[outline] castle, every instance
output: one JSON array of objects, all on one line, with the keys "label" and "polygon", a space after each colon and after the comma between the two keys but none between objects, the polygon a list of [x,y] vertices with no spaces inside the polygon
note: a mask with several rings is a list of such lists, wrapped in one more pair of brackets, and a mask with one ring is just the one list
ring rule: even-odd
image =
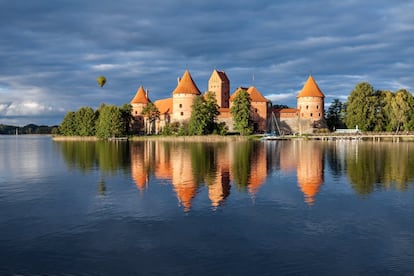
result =
[{"label": "castle", "polygon": [[[277,109],[273,108],[271,101],[263,96],[254,86],[248,87],[238,87],[230,96],[230,83],[229,79],[224,71],[213,70],[208,82],[208,87],[207,91],[214,92],[216,97],[220,113],[217,118],[217,122],[224,122],[230,131],[234,131],[233,122],[230,112],[234,98],[242,90],[246,90],[250,97],[251,101],[251,116],[253,123],[253,130],[257,133],[264,133],[268,131],[270,119],[274,114],[281,132],[285,134],[300,134],[313,133],[318,130],[325,127],[324,112],[324,95],[313,78],[314,77],[310,76],[297,96],[297,108],[289,108]],[[160,112],[160,117],[153,122],[141,114],[143,110],[151,101],[147,90],[140,86],[131,102],[133,119],[132,128],[133,132],[140,133],[159,133],[167,124],[175,122],[182,124],[189,121],[191,115],[193,100],[202,94],[192,78],[190,73],[187,69],[181,78],[178,78],[177,87],[173,90],[171,98],[157,100],[153,102]]]}]

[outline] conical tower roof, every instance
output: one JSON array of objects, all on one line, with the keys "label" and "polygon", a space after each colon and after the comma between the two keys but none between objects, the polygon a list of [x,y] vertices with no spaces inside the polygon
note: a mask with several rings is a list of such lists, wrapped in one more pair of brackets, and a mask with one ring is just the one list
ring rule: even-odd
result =
[{"label": "conical tower roof", "polygon": [[174,91],[173,90],[173,94],[179,94],[177,93],[184,94],[189,94],[200,95],[201,93],[199,89],[197,87],[190,74],[188,70],[186,70],[183,75]]},{"label": "conical tower roof", "polygon": [[151,102],[148,98],[146,93],[143,87],[141,86],[140,86],[136,93],[135,97],[132,99],[131,104],[149,104],[147,103]]},{"label": "conical tower roof", "polygon": [[301,91],[298,95],[297,98],[302,97],[319,97],[323,98],[325,97],[324,95],[311,75],[308,79],[306,82],[303,87]]}]

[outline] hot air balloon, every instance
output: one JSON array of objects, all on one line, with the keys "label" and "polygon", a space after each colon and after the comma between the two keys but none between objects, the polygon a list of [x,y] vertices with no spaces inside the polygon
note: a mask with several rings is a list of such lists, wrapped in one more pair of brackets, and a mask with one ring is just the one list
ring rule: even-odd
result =
[{"label": "hot air balloon", "polygon": [[97,81],[100,87],[103,87],[104,86],[106,82],[106,78],[103,76],[99,76],[97,79]]}]

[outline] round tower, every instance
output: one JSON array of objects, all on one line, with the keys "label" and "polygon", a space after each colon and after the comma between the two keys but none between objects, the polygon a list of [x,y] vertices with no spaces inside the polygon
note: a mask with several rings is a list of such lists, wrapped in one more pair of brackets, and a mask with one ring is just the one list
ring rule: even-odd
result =
[{"label": "round tower", "polygon": [[298,96],[297,97],[297,108],[299,111],[299,119],[309,119],[314,122],[324,120],[324,95],[311,75],[309,77]]},{"label": "round tower", "polygon": [[177,86],[173,92],[173,109],[172,120],[175,121],[182,122],[190,119],[192,110],[192,106],[194,98],[202,94],[201,93],[194,82],[188,70],[186,70],[183,75],[181,79],[179,77]]},{"label": "round tower", "polygon": [[132,108],[131,110],[132,120],[130,125],[132,133],[137,133],[145,131],[145,124],[144,117],[142,114],[143,109],[151,102],[149,98],[148,97],[148,89],[146,92],[142,86],[140,86],[136,93],[136,94],[130,103]]}]

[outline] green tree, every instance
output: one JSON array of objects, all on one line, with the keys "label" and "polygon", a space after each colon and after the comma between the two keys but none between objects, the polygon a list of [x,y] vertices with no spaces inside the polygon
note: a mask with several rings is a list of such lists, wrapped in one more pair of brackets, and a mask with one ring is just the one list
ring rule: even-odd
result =
[{"label": "green tree", "polygon": [[204,97],[202,96],[198,96],[194,99],[192,107],[192,111],[189,123],[189,135],[200,135],[211,134],[216,128],[216,119],[219,113],[216,97],[214,92],[207,92]]},{"label": "green tree", "polygon": [[249,95],[246,90],[243,89],[238,92],[233,101],[233,105],[232,106],[230,112],[232,116],[235,130],[239,131],[241,135],[248,135],[252,133],[252,121],[250,112],[251,106],[251,100]]},{"label": "green tree", "polygon": [[334,99],[329,108],[326,114],[326,120],[328,127],[331,131],[340,128],[345,128],[344,118],[345,116],[345,107],[343,103],[338,99]]},{"label": "green tree", "polygon": [[76,112],[75,117],[75,122],[77,130],[78,135],[83,136],[94,136],[95,134],[96,115],[94,111],[91,107],[82,107]]},{"label": "green tree", "polygon": [[141,113],[143,116],[147,118],[148,122],[148,127],[147,125],[150,134],[153,134],[155,131],[155,124],[156,120],[160,118],[160,113],[157,107],[151,102],[149,102],[143,109]]},{"label": "green tree", "polygon": [[289,108],[289,106],[284,104],[275,104],[271,107],[273,107],[273,109],[282,109]]},{"label": "green tree", "polygon": [[370,84],[366,82],[361,82],[363,83],[358,83],[348,98],[346,111],[345,122],[348,128],[355,128],[357,125],[360,130],[366,131],[372,131],[375,127],[378,120],[378,115],[377,113],[382,110],[377,109],[379,104],[378,95]]},{"label": "green tree", "polygon": [[65,136],[73,136],[78,135],[77,130],[75,116],[76,118],[76,113],[72,111],[69,111],[65,116],[60,126],[60,133]]},{"label": "green tree", "polygon": [[208,91],[205,95],[205,105],[206,117],[207,125],[206,130],[208,134],[211,134],[217,127],[217,122],[216,124],[217,116],[220,114],[219,109],[219,105],[218,107],[216,96],[214,92]]},{"label": "green tree", "polygon": [[192,110],[190,119],[188,127],[188,131],[190,135],[200,135],[204,134],[204,132],[207,126],[207,120],[206,116],[207,116],[206,112],[205,103],[203,96],[198,96],[194,98],[192,106]]},{"label": "green tree", "polygon": [[129,104],[123,104],[120,108],[122,120],[123,122],[123,131],[124,135],[128,135],[130,132],[130,126],[132,119],[131,110],[132,112],[132,106]]},{"label": "green tree", "polygon": [[391,91],[381,91],[382,110],[384,122],[384,126],[383,129],[387,131],[392,131],[393,126],[391,121],[392,119],[392,103],[394,95]]},{"label": "green tree", "polygon": [[125,131],[125,127],[120,108],[113,105],[108,105],[102,104],[99,110],[99,117],[97,121],[96,130],[96,137],[101,138],[120,137],[126,134]]},{"label": "green tree", "polygon": [[412,94],[404,89],[402,89],[397,91],[394,95],[391,100],[391,106],[390,111],[391,109],[390,124],[391,128],[397,132],[397,133],[401,130],[410,130],[410,126],[409,123],[413,115],[412,110],[414,107],[414,100]]}]

